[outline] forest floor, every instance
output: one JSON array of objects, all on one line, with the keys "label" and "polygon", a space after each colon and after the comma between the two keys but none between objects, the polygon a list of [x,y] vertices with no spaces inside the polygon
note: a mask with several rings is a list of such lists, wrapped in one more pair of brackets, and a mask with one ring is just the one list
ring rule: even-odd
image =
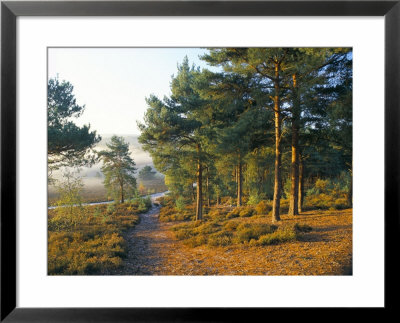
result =
[{"label": "forest floor", "polygon": [[[128,254],[124,261],[123,266],[105,274],[114,275],[352,275],[352,209],[325,211],[317,210],[305,212],[293,218],[282,214],[282,224],[299,223],[311,226],[313,231],[304,235],[301,239],[276,245],[261,246],[235,245],[220,247],[199,246],[194,248],[187,246],[175,238],[174,232],[170,230],[175,223],[158,221],[159,207],[155,206],[148,212],[141,215],[140,223],[125,233],[124,237],[128,244]],[[270,223],[269,217],[256,220]],[[250,217],[245,221],[253,221]]]}]

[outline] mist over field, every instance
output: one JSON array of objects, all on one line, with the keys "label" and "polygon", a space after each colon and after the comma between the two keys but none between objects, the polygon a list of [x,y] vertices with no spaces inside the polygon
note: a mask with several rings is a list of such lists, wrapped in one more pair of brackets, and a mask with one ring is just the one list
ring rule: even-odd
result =
[{"label": "mist over field", "polygon": [[[106,190],[103,184],[104,176],[102,172],[101,173],[102,161],[90,167],[80,167],[79,177],[80,175],[84,186],[83,190],[83,194],[87,200],[95,200],[99,198],[106,201],[108,198]],[[138,140],[138,135],[121,135],[125,141],[129,143],[129,149],[131,153],[131,156],[135,162],[137,170],[135,175],[137,179],[139,171],[145,166],[151,166],[155,171],[151,156],[141,148],[141,146]],[[111,140],[112,134],[103,134],[100,142],[94,148],[96,151],[107,150],[106,144]],[[50,203],[57,195],[57,189],[55,185],[48,185],[48,197]],[[53,172],[52,176],[56,181],[61,179],[63,173],[66,169],[65,168]],[[163,175],[157,172],[157,178],[161,181],[163,181]]]}]

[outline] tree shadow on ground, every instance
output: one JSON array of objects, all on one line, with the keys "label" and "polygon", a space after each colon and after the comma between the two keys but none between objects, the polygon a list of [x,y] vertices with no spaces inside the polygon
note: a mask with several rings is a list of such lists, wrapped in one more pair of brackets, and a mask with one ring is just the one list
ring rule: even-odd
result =
[{"label": "tree shadow on ground", "polygon": [[328,226],[315,228],[315,232],[328,232],[340,230],[350,229],[350,230],[352,229],[352,225],[337,225],[333,226]]},{"label": "tree shadow on ground", "polygon": [[304,233],[299,235],[297,239],[298,241],[305,242],[326,242],[330,241],[327,235],[315,232],[312,232],[308,233]]}]

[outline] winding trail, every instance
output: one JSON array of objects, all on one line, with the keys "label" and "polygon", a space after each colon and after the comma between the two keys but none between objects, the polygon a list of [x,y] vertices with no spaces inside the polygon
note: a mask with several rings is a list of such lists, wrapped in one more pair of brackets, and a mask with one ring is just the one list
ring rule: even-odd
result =
[{"label": "winding trail", "polygon": [[161,228],[161,225],[158,220],[158,216],[160,207],[153,204],[153,207],[146,213],[140,215],[140,223],[128,231],[123,235],[128,245],[128,254],[124,261],[124,265],[110,274],[116,275],[158,275],[162,274],[163,268],[163,251],[172,247],[174,242],[168,237],[166,228]]}]

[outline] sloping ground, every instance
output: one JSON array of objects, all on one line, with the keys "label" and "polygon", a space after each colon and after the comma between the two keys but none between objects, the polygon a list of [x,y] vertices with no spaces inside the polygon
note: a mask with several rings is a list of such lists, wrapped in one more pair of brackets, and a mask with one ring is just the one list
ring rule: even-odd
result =
[{"label": "sloping ground", "polygon": [[[304,235],[300,240],[277,245],[258,247],[254,246],[234,245],[227,247],[213,247],[203,246],[192,248],[184,246],[181,241],[176,240],[173,232],[169,230],[173,223],[160,223],[157,218],[159,209],[154,208],[152,212],[141,216],[141,223],[127,233],[126,239],[129,245],[129,254],[122,269],[108,274],[125,275],[348,275],[352,273],[352,210],[328,211],[310,211],[294,218],[283,215],[282,222],[290,222],[310,225],[314,230]],[[269,223],[269,218],[254,219],[250,218],[245,220]]]}]

